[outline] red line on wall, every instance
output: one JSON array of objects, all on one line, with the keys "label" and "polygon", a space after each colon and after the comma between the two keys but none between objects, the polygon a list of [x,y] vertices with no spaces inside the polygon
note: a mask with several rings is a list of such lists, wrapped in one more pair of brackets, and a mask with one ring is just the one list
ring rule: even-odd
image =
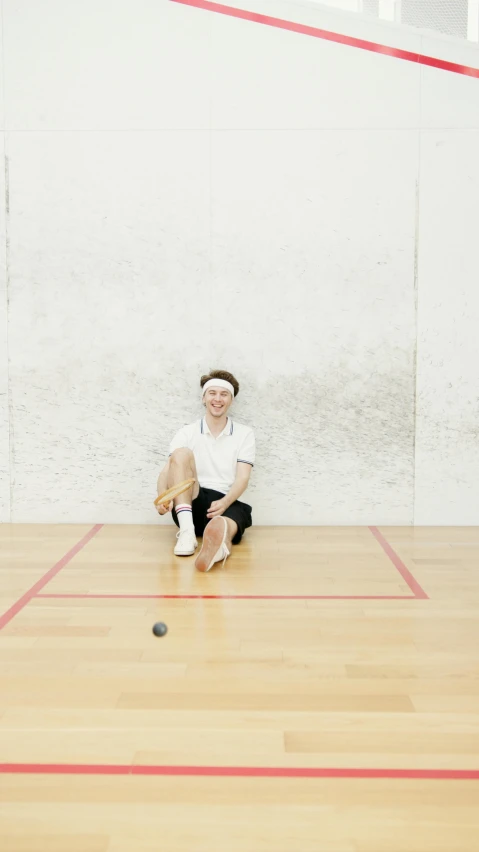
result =
[{"label": "red line on wall", "polygon": [[438,58],[388,46],[362,39],[258,13],[205,0],[170,0],[179,4],[211,12],[276,28],[359,49],[434,68],[479,79],[479,68],[463,65]]}]

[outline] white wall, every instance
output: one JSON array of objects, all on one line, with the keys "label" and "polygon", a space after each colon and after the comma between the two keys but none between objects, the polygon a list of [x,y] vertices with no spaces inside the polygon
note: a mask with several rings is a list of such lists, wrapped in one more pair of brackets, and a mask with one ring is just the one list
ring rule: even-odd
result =
[{"label": "white wall", "polygon": [[[6,219],[5,197],[5,159],[3,125],[4,126],[3,104],[0,100],[0,120],[1,124],[0,141],[0,282],[0,524],[10,519],[10,428],[8,384],[8,341],[7,314],[6,235],[5,223]],[[0,78],[0,99],[3,92],[2,80]]]},{"label": "white wall", "polygon": [[[0,490],[3,519],[10,517],[7,500],[12,485],[14,521],[158,522],[151,505],[156,475],[174,430],[200,414],[198,375],[216,365],[237,373],[242,387],[235,414],[257,430],[258,460],[250,493],[257,523],[472,523],[468,508],[479,495],[472,459],[478,448],[471,431],[471,396],[479,369],[453,334],[443,344],[455,367],[447,377],[437,371],[436,299],[439,267],[444,323],[471,304],[474,266],[472,224],[466,238],[460,224],[477,211],[467,170],[476,168],[479,81],[457,76],[342,46],[157,0],[89,0],[3,0],[6,140],[10,166],[9,263],[9,351],[14,440],[9,481]],[[247,8],[417,51],[424,47],[421,37],[385,24],[298,4],[266,1]],[[4,343],[0,360],[0,468],[8,463],[8,422],[5,396],[7,361]],[[465,455],[441,453],[452,428],[468,421],[469,445]],[[445,272],[463,247],[463,293]],[[452,419],[441,420],[436,407],[449,404],[446,379],[456,382]],[[454,208],[443,198],[443,185],[455,192]],[[442,41],[427,48],[464,51]],[[442,133],[449,140],[444,149],[433,145]],[[453,185],[460,155],[461,186]],[[460,378],[466,356],[467,382]],[[439,265],[433,247],[440,241]]]}]

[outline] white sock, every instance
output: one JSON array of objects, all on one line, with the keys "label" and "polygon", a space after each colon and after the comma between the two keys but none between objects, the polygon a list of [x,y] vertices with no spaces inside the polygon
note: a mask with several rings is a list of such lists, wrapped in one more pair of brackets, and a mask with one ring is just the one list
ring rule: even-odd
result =
[{"label": "white sock", "polygon": [[189,504],[178,504],[175,508],[180,528],[182,530],[190,529],[194,531],[194,527],[192,513],[192,506]]}]

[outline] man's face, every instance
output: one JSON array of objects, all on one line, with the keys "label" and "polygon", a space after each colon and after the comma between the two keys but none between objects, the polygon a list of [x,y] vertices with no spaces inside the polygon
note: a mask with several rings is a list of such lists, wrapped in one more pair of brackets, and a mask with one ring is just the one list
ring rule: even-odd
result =
[{"label": "man's face", "polygon": [[233,401],[231,393],[227,390],[223,388],[218,388],[210,387],[206,392],[204,399],[207,411],[211,414],[212,417],[218,418],[226,414]]}]

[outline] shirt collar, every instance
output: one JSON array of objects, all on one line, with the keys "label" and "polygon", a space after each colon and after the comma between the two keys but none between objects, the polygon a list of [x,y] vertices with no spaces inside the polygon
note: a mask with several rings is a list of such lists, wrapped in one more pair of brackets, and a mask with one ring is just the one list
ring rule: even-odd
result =
[{"label": "shirt collar", "polygon": [[[234,426],[231,418],[227,416],[227,421],[224,429],[217,437],[224,435],[228,436],[233,434],[233,430]],[[202,434],[211,434],[210,430],[207,424],[205,416],[200,420],[200,430]]]}]

